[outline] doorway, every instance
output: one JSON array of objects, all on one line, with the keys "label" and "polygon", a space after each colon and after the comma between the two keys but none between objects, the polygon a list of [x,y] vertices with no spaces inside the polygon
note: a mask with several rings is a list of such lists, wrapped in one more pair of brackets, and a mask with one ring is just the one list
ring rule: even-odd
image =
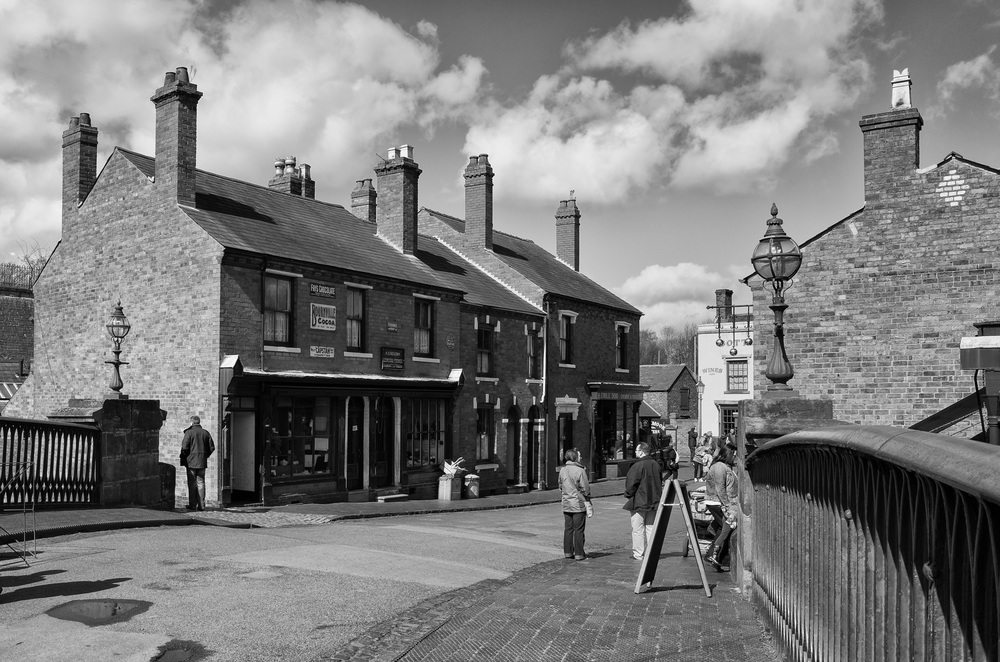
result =
[{"label": "doorway", "polygon": [[519,410],[515,407],[511,407],[507,413],[506,438],[507,460],[506,482],[510,485],[515,485],[523,482],[522,459],[522,448],[521,439],[522,427]]},{"label": "doorway", "polygon": [[347,490],[358,490],[364,487],[362,468],[364,456],[364,434],[365,430],[364,411],[364,398],[357,396],[353,396],[348,399],[347,414],[346,446],[346,484]]},{"label": "doorway", "polygon": [[244,501],[256,500],[258,497],[256,439],[256,414],[252,411],[232,411],[231,416],[232,452],[231,459],[233,500]]},{"label": "doorway", "polygon": [[373,416],[373,433],[372,437],[373,445],[370,460],[371,464],[370,469],[371,487],[379,488],[391,485],[394,471],[395,410],[393,398],[380,396],[374,399]]}]

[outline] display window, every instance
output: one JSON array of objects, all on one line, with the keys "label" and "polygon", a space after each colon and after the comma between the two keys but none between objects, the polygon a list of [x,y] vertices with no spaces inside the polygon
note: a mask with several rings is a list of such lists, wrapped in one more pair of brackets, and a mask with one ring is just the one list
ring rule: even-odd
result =
[{"label": "display window", "polygon": [[271,411],[265,422],[265,453],[267,468],[272,482],[288,479],[321,476],[333,476],[336,472],[338,426],[333,418],[335,414],[335,398],[306,396],[278,395],[271,399]]},{"label": "display window", "polygon": [[441,399],[409,399],[403,401],[404,413],[403,419],[405,446],[403,451],[406,469],[412,471],[427,470],[435,468],[444,460],[446,420],[446,401]]}]

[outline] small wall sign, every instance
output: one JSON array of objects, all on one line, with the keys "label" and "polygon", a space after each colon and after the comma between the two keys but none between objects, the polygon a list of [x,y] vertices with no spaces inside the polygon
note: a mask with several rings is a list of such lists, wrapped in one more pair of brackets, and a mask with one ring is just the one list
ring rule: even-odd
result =
[{"label": "small wall sign", "polygon": [[317,346],[310,346],[310,357],[325,358],[335,358],[335,347]]},{"label": "small wall sign", "polygon": [[310,327],[313,329],[336,331],[336,306],[322,304],[310,303]]},{"label": "small wall sign", "polygon": [[387,322],[386,329],[389,332],[394,332],[392,333],[398,332],[398,324],[394,322]]},{"label": "small wall sign", "polygon": [[405,366],[405,350],[402,348],[388,347],[381,347],[381,370],[404,370]]},{"label": "small wall sign", "polygon": [[455,336],[453,334],[449,333],[446,338],[446,344],[449,349],[454,349],[456,344]]},{"label": "small wall sign", "polygon": [[309,286],[310,295],[315,296],[329,298],[335,298],[336,294],[336,288],[332,286],[315,283],[310,283]]}]

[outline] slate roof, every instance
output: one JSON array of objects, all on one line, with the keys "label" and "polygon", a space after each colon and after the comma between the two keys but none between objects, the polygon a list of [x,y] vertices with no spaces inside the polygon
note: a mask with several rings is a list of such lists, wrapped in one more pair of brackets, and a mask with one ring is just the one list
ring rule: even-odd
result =
[{"label": "slate roof", "polygon": [[658,365],[640,365],[640,381],[645,384],[649,384],[649,391],[668,391],[685,371],[690,372],[686,364],[662,364]]},{"label": "slate roof", "polygon": [[[416,255],[404,255],[376,235],[376,224],[358,218],[342,206],[273,190],[267,187],[230,178],[198,169],[196,173],[196,208],[180,207],[187,215],[225,248],[282,258],[424,285],[437,289],[462,292],[467,303],[540,316],[541,310],[508,290],[467,262],[433,237],[419,235]],[[150,179],[156,172],[153,158],[120,148],[115,149]]]},{"label": "slate roof", "polygon": [[[641,315],[641,311],[566,264],[533,242],[493,229],[493,252],[508,265],[548,293],[592,303]],[[465,233],[465,221],[424,207],[425,212],[448,225],[458,232]]]}]

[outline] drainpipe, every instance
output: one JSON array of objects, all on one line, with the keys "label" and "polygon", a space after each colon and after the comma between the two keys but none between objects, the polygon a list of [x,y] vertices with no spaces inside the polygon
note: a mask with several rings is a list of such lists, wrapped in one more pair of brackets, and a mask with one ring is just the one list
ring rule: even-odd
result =
[{"label": "drainpipe", "polygon": [[543,448],[539,449],[539,463],[540,467],[539,480],[539,488],[545,484],[545,478],[547,470],[549,428],[548,421],[547,380],[549,337],[548,331],[549,325],[549,304],[547,293],[543,298],[543,310],[545,314],[543,322],[543,340],[542,385],[542,407],[544,424],[542,442]]}]

